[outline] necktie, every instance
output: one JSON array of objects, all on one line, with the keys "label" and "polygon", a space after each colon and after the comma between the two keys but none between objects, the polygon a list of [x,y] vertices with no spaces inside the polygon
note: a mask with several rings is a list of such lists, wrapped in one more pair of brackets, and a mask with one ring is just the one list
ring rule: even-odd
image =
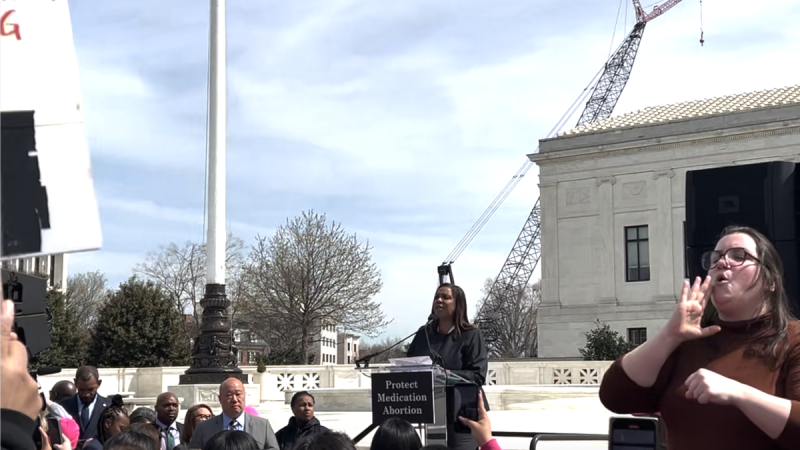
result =
[{"label": "necktie", "polygon": [[82,405],[81,418],[81,422],[85,430],[88,427],[90,418],[89,413],[89,405]]},{"label": "necktie", "polygon": [[175,446],[175,440],[173,435],[171,431],[171,427],[168,427],[164,429],[164,431],[166,439],[166,449],[168,450],[172,450]]},{"label": "necktie", "polygon": [[234,419],[233,421],[232,419],[229,425],[229,430],[239,430],[239,425],[238,421]]}]

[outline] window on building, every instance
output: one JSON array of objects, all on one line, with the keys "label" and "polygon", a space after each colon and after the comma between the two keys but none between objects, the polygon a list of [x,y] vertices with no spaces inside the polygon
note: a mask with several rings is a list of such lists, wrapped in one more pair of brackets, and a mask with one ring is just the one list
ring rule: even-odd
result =
[{"label": "window on building", "polygon": [[642,344],[647,341],[647,328],[627,328],[628,338],[628,342],[632,349]]},{"label": "window on building", "polygon": [[350,351],[351,349],[351,344],[349,341],[347,344],[347,350]]},{"label": "window on building", "polygon": [[649,242],[648,225],[639,226],[625,227],[626,249],[625,260],[626,258],[626,282],[646,281],[650,280],[649,249]]},{"label": "window on building", "polygon": [[53,286],[55,285],[55,257],[56,256],[53,255],[49,256],[49,273],[50,285]]},{"label": "window on building", "polygon": [[257,352],[255,351],[248,351],[248,362],[251,364],[255,364],[257,361]]}]

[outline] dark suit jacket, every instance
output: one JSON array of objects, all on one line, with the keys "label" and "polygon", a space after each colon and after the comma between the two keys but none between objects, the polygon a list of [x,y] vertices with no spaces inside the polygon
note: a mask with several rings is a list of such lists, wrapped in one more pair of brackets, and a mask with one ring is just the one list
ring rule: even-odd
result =
[{"label": "dark suit jacket", "polygon": [[[246,414],[245,423],[245,432],[251,435],[256,441],[260,445],[259,449],[272,450],[279,450],[279,446],[276,439],[275,433],[267,419]],[[208,440],[216,434],[223,430],[223,417],[221,413],[209,419],[199,423],[192,434],[191,442],[189,444],[189,449],[202,449]]]},{"label": "dark suit jacket", "polygon": [[100,415],[103,409],[112,403],[109,399],[97,394],[88,427],[84,427],[81,422],[78,405],[79,399],[77,395],[63,400],[59,404],[70,414],[80,427],[80,431],[79,440],[84,441],[94,437],[97,433],[97,426]]}]

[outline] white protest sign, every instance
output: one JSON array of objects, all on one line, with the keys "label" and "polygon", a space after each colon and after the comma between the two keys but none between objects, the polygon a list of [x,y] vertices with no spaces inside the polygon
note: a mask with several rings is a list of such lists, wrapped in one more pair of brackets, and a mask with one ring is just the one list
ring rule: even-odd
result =
[{"label": "white protest sign", "polygon": [[[79,73],[67,0],[1,0],[0,5],[0,106],[3,141],[0,157],[2,169],[0,198],[3,232],[0,253],[5,258],[62,253],[98,249],[102,243],[98,208],[91,172],[89,151],[82,118]],[[30,237],[31,223],[40,227],[39,237]],[[31,134],[26,123],[34,124]]]}]

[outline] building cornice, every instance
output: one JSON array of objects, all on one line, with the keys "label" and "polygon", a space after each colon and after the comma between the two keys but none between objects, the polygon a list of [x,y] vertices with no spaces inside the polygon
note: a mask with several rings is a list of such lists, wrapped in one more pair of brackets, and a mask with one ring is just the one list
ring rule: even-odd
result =
[{"label": "building cornice", "polygon": [[719,143],[782,135],[800,134],[800,126],[795,126],[748,132],[727,134],[722,136],[707,137],[683,140],[675,142],[663,143],[643,144],[612,149],[605,149],[603,145],[592,149],[583,148],[576,150],[569,150],[554,152],[529,154],[529,159],[539,165],[547,165],[594,159],[662,151],[673,149]]}]

